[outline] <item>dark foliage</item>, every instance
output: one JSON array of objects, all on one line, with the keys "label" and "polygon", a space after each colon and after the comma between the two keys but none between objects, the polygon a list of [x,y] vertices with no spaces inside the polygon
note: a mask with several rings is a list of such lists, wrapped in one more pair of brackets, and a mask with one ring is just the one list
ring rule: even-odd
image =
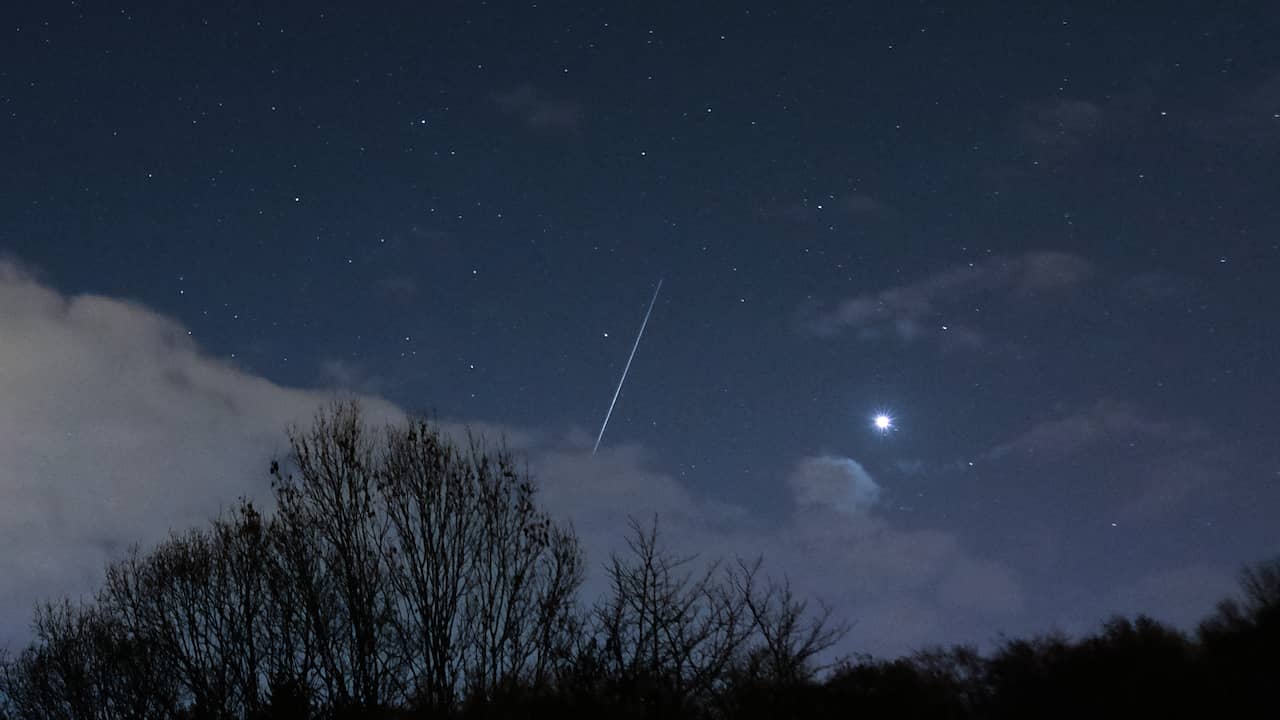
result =
[{"label": "dark foliage", "polygon": [[175,536],[145,554],[137,550],[111,567],[94,602],[46,604],[34,614],[34,642],[15,656],[0,656],[0,718],[100,719],[587,718],[1026,718],[1276,716],[1273,685],[1280,679],[1280,559],[1244,571],[1240,597],[1224,601],[1191,637],[1146,617],[1111,619],[1095,635],[1074,639],[1052,635],[1004,642],[987,657],[965,647],[927,651],[893,661],[858,657],[825,669],[821,661],[846,631],[822,606],[815,612],[785,584],[763,577],[759,561],[700,564],[663,548],[657,526],[632,522],[627,551],[607,561],[608,593],[591,607],[578,602],[584,562],[576,537],[537,507],[535,487],[504,449],[489,450],[478,439],[459,444],[421,419],[376,432],[350,403],[323,411],[310,429],[291,433],[291,456],[272,466],[277,510],[266,515],[246,501],[204,530]]}]

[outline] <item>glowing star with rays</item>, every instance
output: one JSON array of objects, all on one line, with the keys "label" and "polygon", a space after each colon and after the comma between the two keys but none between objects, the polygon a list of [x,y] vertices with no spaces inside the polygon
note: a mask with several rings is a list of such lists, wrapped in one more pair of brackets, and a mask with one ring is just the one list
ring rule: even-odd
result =
[{"label": "glowing star with rays", "polygon": [[879,413],[874,416],[872,423],[875,429],[881,433],[887,433],[895,428],[893,417],[886,413]]}]

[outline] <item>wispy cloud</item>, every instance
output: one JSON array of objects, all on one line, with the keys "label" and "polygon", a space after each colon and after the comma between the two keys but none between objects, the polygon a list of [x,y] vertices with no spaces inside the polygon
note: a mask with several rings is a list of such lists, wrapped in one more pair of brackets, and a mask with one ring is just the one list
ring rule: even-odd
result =
[{"label": "wispy cloud", "polygon": [[972,305],[977,299],[1001,303],[1034,301],[1039,296],[1072,288],[1083,282],[1091,273],[1091,265],[1082,258],[1067,253],[1040,251],[1013,257],[993,257],[966,266],[945,270],[916,282],[854,297],[821,307],[807,319],[806,328],[818,335],[827,337],[850,331],[867,340],[895,337],[906,342],[931,339],[946,347],[976,349],[986,345],[987,333],[972,316]]},{"label": "wispy cloud", "polygon": [[1271,76],[1246,92],[1227,101],[1223,107],[1209,110],[1202,121],[1196,124],[1202,136],[1218,145],[1236,145],[1253,148],[1280,144],[1280,72]]},{"label": "wispy cloud", "polygon": [[369,372],[358,363],[338,358],[330,358],[320,362],[320,375],[323,384],[339,391],[375,394],[383,392],[386,387],[385,379]]},{"label": "wispy cloud", "polygon": [[1062,149],[1074,149],[1082,145],[1096,135],[1103,124],[1106,114],[1101,106],[1087,100],[1055,98],[1024,107],[1016,123],[1018,135],[1025,142],[1040,146]]},{"label": "wispy cloud", "polygon": [[799,224],[840,223],[855,221],[866,221],[883,217],[891,213],[889,207],[877,197],[862,192],[852,192],[842,195],[833,195],[822,198],[808,198],[785,200],[774,198],[763,203],[756,211],[759,218],[765,220]]},{"label": "wispy cloud", "polygon": [[409,304],[418,298],[420,291],[420,283],[416,278],[408,274],[401,273],[384,277],[377,282],[375,288],[379,296],[383,299],[396,304]]},{"label": "wispy cloud", "polygon": [[1177,440],[1183,443],[1203,436],[1203,431],[1191,425],[1146,417],[1130,404],[1109,400],[1102,400],[1080,411],[1040,422],[1012,440],[1000,444],[987,453],[989,457],[997,459],[1009,456],[1034,457],[1045,460],[1059,459],[1094,447],[1099,443],[1131,443],[1150,440]]},{"label": "wispy cloud", "polygon": [[1089,405],[1037,421],[1019,435],[998,444],[985,453],[985,459],[1013,468],[1030,469],[1050,481],[1062,473],[1071,474],[1084,458],[1108,457],[1110,470],[1126,478],[1122,485],[1096,487],[1100,510],[1121,521],[1143,523],[1184,513],[1211,495],[1230,497],[1223,489],[1240,480],[1232,476],[1247,473],[1207,426],[1189,419],[1160,418],[1131,403],[1104,398]]},{"label": "wispy cloud", "polygon": [[495,95],[494,100],[503,112],[521,119],[527,127],[535,131],[560,132],[575,130],[580,126],[583,120],[583,109],[580,103],[570,100],[552,97],[533,85],[527,84]]}]

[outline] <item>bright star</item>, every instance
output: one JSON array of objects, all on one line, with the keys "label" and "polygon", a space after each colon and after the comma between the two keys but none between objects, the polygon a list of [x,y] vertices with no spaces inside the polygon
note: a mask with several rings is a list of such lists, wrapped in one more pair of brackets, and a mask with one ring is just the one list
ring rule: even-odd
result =
[{"label": "bright star", "polygon": [[881,432],[886,432],[893,428],[893,420],[891,416],[882,413],[875,416],[873,420],[874,427]]}]

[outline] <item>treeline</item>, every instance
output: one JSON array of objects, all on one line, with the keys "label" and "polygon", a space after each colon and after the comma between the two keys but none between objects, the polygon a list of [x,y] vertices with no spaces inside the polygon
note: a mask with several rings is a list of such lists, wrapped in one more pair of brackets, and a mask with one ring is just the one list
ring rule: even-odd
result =
[{"label": "treeline", "polygon": [[1005,641],[987,656],[965,647],[931,650],[895,660],[851,657],[825,669],[819,664],[846,628],[762,573],[758,562],[699,563],[664,550],[654,524],[632,523],[627,551],[608,559],[608,592],[589,606],[579,599],[585,560],[574,533],[538,508],[533,484],[507,451],[451,439],[422,419],[375,431],[354,404],[338,404],[321,413],[311,427],[290,433],[290,456],[271,467],[276,508],[266,516],[246,501],[201,531],[173,537],[146,554],[136,551],[108,569],[106,582],[91,602],[46,604],[35,612],[34,641],[17,655],[0,659],[0,718],[612,718],[971,718],[1210,717],[1252,710],[1277,717],[1280,676],[1280,560],[1244,572],[1240,597],[1226,601],[1190,635],[1146,618],[1112,620],[1089,638],[1051,636]]},{"label": "treeline", "polygon": [[289,457],[271,467],[276,508],[267,516],[246,501],[204,529],[173,537],[146,554],[137,551],[108,568],[105,583],[92,602],[50,604],[36,610],[32,645],[0,663],[0,718],[364,718],[528,715],[539,713],[676,717],[713,709],[731,685],[753,679],[797,683],[812,680],[814,659],[837,640],[842,629],[795,598],[787,586],[763,579],[757,563],[722,563],[702,568],[661,548],[656,525],[632,524],[628,552],[609,559],[609,592],[587,607],[578,598],[585,562],[576,535],[537,507],[534,486],[507,450],[452,439],[424,419],[375,430],[353,404],[338,404],[321,413],[311,427],[291,432]]}]

